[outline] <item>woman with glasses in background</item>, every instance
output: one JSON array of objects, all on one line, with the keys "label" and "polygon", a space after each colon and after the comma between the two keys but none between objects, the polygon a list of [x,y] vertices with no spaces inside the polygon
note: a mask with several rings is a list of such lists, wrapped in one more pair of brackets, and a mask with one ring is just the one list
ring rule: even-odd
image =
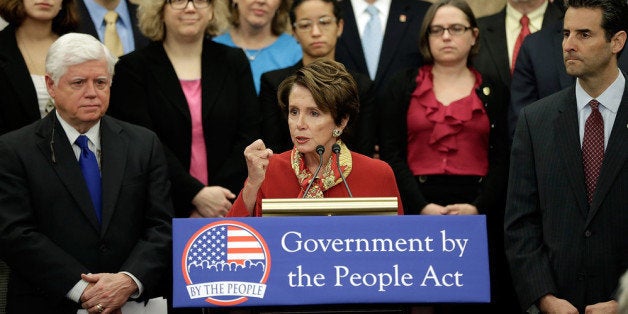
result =
[{"label": "woman with glasses in background", "polygon": [[112,116],[147,127],[157,133],[164,147],[169,166],[172,195],[176,217],[220,217],[225,215],[231,206],[231,202],[240,190],[246,177],[246,167],[242,152],[247,145],[260,136],[259,104],[254,90],[249,63],[242,51],[212,41],[210,35],[215,34],[221,10],[226,10],[222,1],[206,0],[141,0],[138,9],[139,27],[143,34],[152,40],[148,46],[121,57],[115,68],[109,112]]},{"label": "woman with glasses in background", "polygon": [[290,0],[228,0],[230,5],[229,28],[225,33],[215,37],[214,41],[233,47],[239,47],[244,51],[250,63],[257,93],[260,93],[260,77],[265,72],[290,66],[299,61],[302,57],[301,48],[295,39],[285,31],[289,30],[288,11],[290,4]]},{"label": "woman with glasses in background", "polygon": [[[471,60],[478,50],[479,29],[472,11],[465,0],[439,0],[432,4],[423,21],[420,37],[420,50],[424,58],[424,65],[417,69],[409,69],[397,74],[387,87],[382,108],[380,142],[380,157],[389,163],[394,170],[406,214],[439,215],[469,215],[486,214],[489,226],[489,243],[491,266],[495,266],[495,257],[505,262],[503,247],[503,218],[509,162],[509,154],[506,117],[509,96],[506,87],[490,81],[472,67]],[[482,309],[487,305],[463,305],[437,307],[437,313],[464,312]],[[505,264],[499,276],[508,276]],[[498,292],[501,287],[491,284],[492,291]]]},{"label": "woman with glasses in background", "polygon": [[[341,16],[339,3],[335,0],[294,0],[290,9],[290,17],[293,33],[299,43],[303,53],[303,58],[295,64],[285,68],[267,72],[262,75],[261,82],[260,100],[262,113],[262,133],[265,145],[278,153],[292,148],[293,144],[288,125],[288,114],[281,109],[277,96],[278,88],[282,81],[303,67],[319,59],[323,58],[331,60],[335,60],[335,50],[338,38],[342,34],[344,22]],[[376,129],[375,125],[375,105],[374,84],[366,74],[349,72],[357,84],[359,96],[359,114],[350,121],[344,133],[343,140],[353,151],[369,156],[373,155]]]}]

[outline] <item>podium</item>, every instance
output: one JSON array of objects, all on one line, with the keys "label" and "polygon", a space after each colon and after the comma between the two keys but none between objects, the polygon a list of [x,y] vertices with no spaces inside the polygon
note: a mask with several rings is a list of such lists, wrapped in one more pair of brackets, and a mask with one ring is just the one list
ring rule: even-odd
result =
[{"label": "podium", "polygon": [[262,217],[173,219],[173,293],[174,307],[204,308],[205,313],[255,314],[278,313],[312,314],[351,313],[409,313],[411,305],[431,303],[487,303],[490,299],[485,217],[480,215],[462,216],[397,216],[397,198],[297,199],[263,200]]},{"label": "podium", "polygon": [[[355,198],[303,198],[269,199],[262,199],[262,217],[291,216],[332,216],[355,215],[398,215],[398,201],[396,197],[357,197]],[[336,304],[332,305],[317,305],[285,306],[254,310],[250,313],[261,314],[279,313],[284,314],[316,314],[367,313],[384,313],[397,314],[406,313],[403,306],[386,304],[382,305],[369,305],[359,306],[354,304],[342,305]]]}]

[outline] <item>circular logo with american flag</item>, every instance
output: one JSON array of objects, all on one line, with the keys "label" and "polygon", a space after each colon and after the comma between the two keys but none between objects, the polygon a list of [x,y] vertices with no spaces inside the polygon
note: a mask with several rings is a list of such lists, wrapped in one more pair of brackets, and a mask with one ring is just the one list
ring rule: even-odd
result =
[{"label": "circular logo with american flag", "polygon": [[204,298],[206,302],[220,306],[230,306],[239,304],[247,301],[249,297],[263,298],[266,290],[266,284],[270,271],[271,260],[268,247],[263,237],[254,229],[248,225],[237,221],[223,220],[206,225],[199,229],[188,241],[185,246],[181,264],[188,294],[191,299]]}]

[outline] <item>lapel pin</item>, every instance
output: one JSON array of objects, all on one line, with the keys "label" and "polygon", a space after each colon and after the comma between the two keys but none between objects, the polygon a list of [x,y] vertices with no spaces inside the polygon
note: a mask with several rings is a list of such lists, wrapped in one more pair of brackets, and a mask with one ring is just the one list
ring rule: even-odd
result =
[{"label": "lapel pin", "polygon": [[401,14],[399,17],[399,21],[402,23],[405,23],[407,20],[407,16],[405,14]]},{"label": "lapel pin", "polygon": [[482,91],[485,96],[489,96],[491,91],[490,92],[490,88],[488,87],[484,87],[482,90]]}]

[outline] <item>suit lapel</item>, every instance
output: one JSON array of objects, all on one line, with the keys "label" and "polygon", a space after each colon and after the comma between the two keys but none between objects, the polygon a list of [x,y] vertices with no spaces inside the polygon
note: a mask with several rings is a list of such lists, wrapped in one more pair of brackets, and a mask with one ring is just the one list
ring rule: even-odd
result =
[{"label": "suit lapel", "polygon": [[[80,209],[85,215],[96,231],[100,228],[88,190],[75,154],[62,127],[56,118],[56,112],[53,111],[45,117],[38,134],[43,138],[37,145],[46,159],[50,161],[59,179],[77,203]],[[50,145],[52,140],[51,135],[53,128],[54,123],[54,144]],[[54,152],[50,150],[51,146],[54,147]],[[51,159],[54,155],[56,162]]]},{"label": "suit lapel", "polygon": [[122,128],[108,117],[106,116],[101,119],[101,148],[102,154],[101,158],[102,178],[102,198],[103,202],[102,211],[102,233],[106,232],[108,226],[114,212],[122,182],[126,165],[126,159],[129,143],[127,138],[122,135]]},{"label": "suit lapel", "polygon": [[94,23],[91,18],[88,10],[83,0],[77,0],[76,5],[80,17],[79,22],[79,27],[77,31],[83,33],[89,34],[93,36],[98,39],[99,39]]},{"label": "suit lapel", "polygon": [[339,4],[342,8],[344,24],[343,34],[339,39],[339,41],[343,42],[351,58],[358,67],[357,72],[368,73],[366,62],[364,55],[359,32],[355,18],[355,14],[352,7],[350,0],[339,0]]},{"label": "suit lapel", "polygon": [[492,18],[486,21],[486,32],[480,35],[485,37],[487,42],[492,44],[486,46],[486,48],[491,58],[493,59],[498,71],[500,78],[498,78],[509,86],[511,80],[510,73],[510,69],[505,27],[506,10],[505,8]]},{"label": "suit lapel", "polygon": [[554,133],[556,137],[556,143],[558,151],[560,151],[564,165],[565,172],[577,200],[578,207],[583,217],[587,217],[588,208],[584,175],[581,147],[579,137],[579,130],[575,92],[575,88],[570,88],[566,94],[563,105],[559,108],[559,112],[556,120]]},{"label": "suit lapel", "polygon": [[216,104],[218,95],[222,95],[221,91],[225,82],[225,75],[221,74],[230,71],[226,66],[227,62],[224,61],[224,56],[219,55],[215,49],[210,45],[218,45],[209,39],[205,39],[203,43],[201,74],[202,102],[202,111],[203,121],[208,121],[210,120],[209,116]]},{"label": "suit lapel", "polygon": [[596,190],[591,207],[589,219],[592,219],[602,203],[606,195],[610,190],[622,167],[628,158],[628,150],[625,146],[628,138],[628,84],[626,84],[622,99],[617,114],[604,156],[602,167],[600,173]]},{"label": "suit lapel", "polygon": [[157,86],[155,86],[155,91],[163,95],[169,105],[174,107],[189,121],[191,121],[191,117],[185,96],[182,89],[173,66],[165,51],[161,42],[152,42],[149,49],[145,50],[145,56],[148,60],[149,70],[153,76]]},{"label": "suit lapel", "polygon": [[[404,38],[410,21],[410,19],[417,18],[413,12],[408,12],[408,7],[401,1],[392,1],[390,8],[381,50],[375,80],[381,80],[381,78],[384,74],[382,70],[387,68],[389,63],[392,62],[392,58],[395,54],[399,46],[399,42]],[[406,16],[406,19],[400,19],[402,15]]]}]

